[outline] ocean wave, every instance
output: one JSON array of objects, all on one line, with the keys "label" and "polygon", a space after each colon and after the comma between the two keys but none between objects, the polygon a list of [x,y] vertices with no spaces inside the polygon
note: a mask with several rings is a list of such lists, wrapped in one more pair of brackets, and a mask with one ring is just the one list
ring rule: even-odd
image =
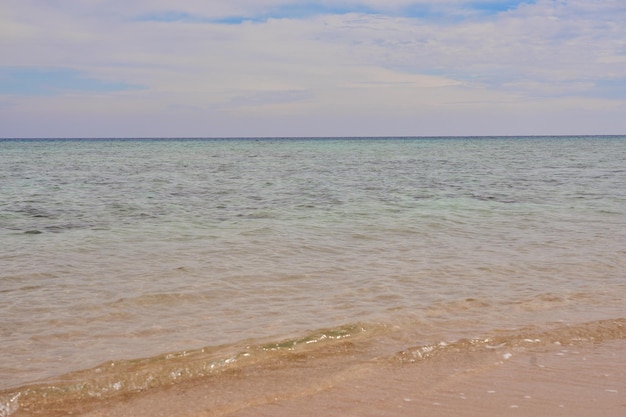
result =
[{"label": "ocean wave", "polygon": [[537,329],[531,326],[503,333],[494,330],[493,334],[478,338],[425,344],[408,347],[387,356],[377,356],[372,346],[378,344],[392,332],[392,325],[359,323],[319,330],[297,337],[274,341],[244,341],[231,345],[206,347],[201,349],[168,353],[154,357],[106,362],[94,368],[69,373],[60,377],[7,390],[0,392],[0,417],[7,417],[19,410],[30,416],[50,415],[51,411],[72,404],[85,403],[129,395],[152,389],[156,389],[199,378],[220,378],[251,368],[263,370],[292,366],[305,362],[313,367],[324,358],[334,358],[341,367],[350,362],[412,364],[435,359],[452,359],[482,352],[497,352],[505,361],[517,350],[536,348],[544,349],[553,345],[564,346],[626,339],[626,317],[570,325],[558,324],[549,329]]}]

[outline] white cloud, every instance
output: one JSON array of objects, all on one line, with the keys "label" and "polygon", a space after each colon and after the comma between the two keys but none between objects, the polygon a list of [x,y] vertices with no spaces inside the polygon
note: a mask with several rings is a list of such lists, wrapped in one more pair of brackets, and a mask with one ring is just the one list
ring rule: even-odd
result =
[{"label": "white cloud", "polygon": [[[508,119],[511,135],[522,129],[511,120],[542,120],[539,127],[567,131],[573,125],[564,123],[565,115],[588,111],[602,120],[624,108],[626,90],[606,87],[626,79],[626,8],[621,1],[561,1],[541,0],[488,14],[470,9],[470,1],[382,1],[318,2],[328,13],[272,18],[266,11],[296,3],[284,0],[188,1],[173,3],[165,0],[123,2],[119,0],[69,1],[5,0],[0,7],[0,53],[4,57],[2,65],[14,68],[60,68],[76,70],[85,77],[112,83],[145,86],[144,90],[107,94],[76,94],[50,98],[4,96],[0,120],[13,134],[46,135],[45,114],[74,121],[79,114],[90,120],[104,114],[112,134],[121,135],[145,128],[148,119],[156,128],[200,133],[220,125],[219,135],[240,135],[244,125],[275,132],[272,121],[291,127],[291,134],[299,135],[296,122],[330,134],[333,128],[342,134],[360,124],[387,127],[391,134],[408,134],[419,125],[447,134],[452,124],[436,122],[452,117],[464,124],[472,135],[489,129],[485,122],[496,112],[503,130]],[[237,24],[210,23],[213,18],[262,15],[269,18]],[[435,5],[444,14],[400,16],[398,11]],[[168,12],[184,13],[203,18],[157,21],[145,17]],[[611,132],[626,128],[623,117],[608,117]],[[23,121],[29,117],[42,121],[40,131]],[[354,6],[355,13],[329,13],[340,4],[342,11]],[[564,116],[548,118],[549,112]],[[370,8],[378,13],[358,12]],[[66,125],[54,123],[56,130]]]}]

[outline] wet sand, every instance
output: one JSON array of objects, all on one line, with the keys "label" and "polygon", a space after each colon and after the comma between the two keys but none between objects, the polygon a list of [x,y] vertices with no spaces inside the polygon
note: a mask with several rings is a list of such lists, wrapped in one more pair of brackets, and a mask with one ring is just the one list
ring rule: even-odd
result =
[{"label": "wet sand", "polygon": [[76,415],[87,417],[161,417],[194,417],[227,416],[233,417],[284,416],[452,416],[601,416],[620,417],[626,414],[626,340],[620,339],[596,344],[589,342],[564,346],[556,344],[535,349],[508,349],[504,347],[431,359],[414,363],[402,363],[387,359],[360,362],[355,354],[353,361],[346,360],[345,351],[340,362],[333,354],[316,357],[290,357],[271,365],[251,366],[221,375],[217,378],[204,378],[111,400],[55,405],[42,414],[20,410],[13,416],[45,415],[49,416]]}]

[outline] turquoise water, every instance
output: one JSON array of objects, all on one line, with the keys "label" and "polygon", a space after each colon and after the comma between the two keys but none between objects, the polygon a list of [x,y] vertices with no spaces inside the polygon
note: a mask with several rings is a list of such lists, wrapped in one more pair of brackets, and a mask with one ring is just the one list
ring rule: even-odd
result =
[{"label": "turquoise water", "polygon": [[90,369],[105,361],[139,358],[208,347],[271,342],[310,335],[327,328],[376,328],[380,351],[397,351],[411,345],[492,333],[499,329],[567,322],[625,318],[626,286],[626,137],[534,137],[530,138],[372,138],[282,139],[0,140],[0,357],[0,389],[22,386],[72,371]]}]

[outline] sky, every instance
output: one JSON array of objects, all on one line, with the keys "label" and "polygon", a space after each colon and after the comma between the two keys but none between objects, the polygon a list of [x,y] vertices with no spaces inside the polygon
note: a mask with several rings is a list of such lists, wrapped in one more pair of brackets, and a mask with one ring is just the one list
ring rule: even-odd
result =
[{"label": "sky", "polygon": [[0,137],[208,137],[530,135],[626,134],[626,11],[625,0],[342,0],[309,1],[281,0],[1,0],[0,5]]}]

